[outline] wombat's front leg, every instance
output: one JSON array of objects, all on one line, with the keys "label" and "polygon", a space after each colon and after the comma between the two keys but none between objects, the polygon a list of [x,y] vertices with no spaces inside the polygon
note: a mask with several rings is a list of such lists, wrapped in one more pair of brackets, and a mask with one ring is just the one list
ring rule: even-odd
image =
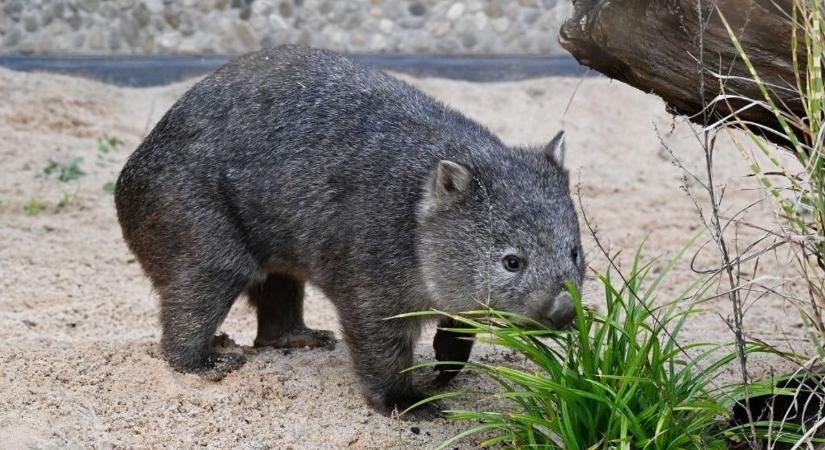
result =
[{"label": "wombat's front leg", "polygon": [[[433,344],[435,352],[435,356],[438,361],[453,361],[463,363],[468,361],[474,341],[473,334],[461,333],[446,330],[443,328],[461,328],[461,323],[449,318],[439,320],[438,329],[434,337]],[[444,386],[458,374],[463,367],[463,364],[445,364],[434,367],[439,372],[434,383],[438,386]]]},{"label": "wombat's front leg", "polygon": [[[387,319],[374,317],[367,321],[363,316],[356,318],[356,314],[343,314],[342,320],[344,331],[355,367],[365,389],[365,394],[370,405],[384,415],[399,413],[426,397],[413,387],[410,372],[403,372],[412,365],[413,349],[420,332],[420,324],[417,320]],[[434,405],[428,404],[411,411],[403,417],[432,418],[438,415],[438,410]]]}]

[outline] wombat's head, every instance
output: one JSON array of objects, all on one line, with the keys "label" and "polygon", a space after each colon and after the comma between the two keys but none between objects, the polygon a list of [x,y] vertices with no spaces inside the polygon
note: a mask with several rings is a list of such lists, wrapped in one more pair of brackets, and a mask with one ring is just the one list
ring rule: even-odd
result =
[{"label": "wombat's head", "polygon": [[570,194],[568,173],[563,166],[565,147],[563,132],[559,134],[543,149],[496,149],[470,161],[440,160],[432,171],[418,209],[418,254],[423,279],[431,296],[439,308],[454,311],[471,310],[483,305],[524,315],[556,328],[567,327],[575,316],[573,301],[564,286],[567,281],[580,288],[583,279],[584,261],[576,212]]}]

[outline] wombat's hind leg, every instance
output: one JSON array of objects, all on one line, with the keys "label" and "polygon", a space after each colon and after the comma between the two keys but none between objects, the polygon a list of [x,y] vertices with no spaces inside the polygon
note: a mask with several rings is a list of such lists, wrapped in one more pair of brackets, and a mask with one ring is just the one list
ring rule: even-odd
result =
[{"label": "wombat's hind leg", "polygon": [[200,374],[217,381],[228,373],[242,366],[245,361],[244,355],[232,353],[219,353],[212,348],[212,341],[216,331],[226,316],[235,300],[242,291],[247,281],[240,276],[219,271],[212,273],[210,271],[194,270],[179,273],[176,281],[160,289],[162,334],[161,345],[167,358],[172,366],[180,371]]},{"label": "wombat's hind leg", "polygon": [[277,274],[270,274],[264,282],[250,287],[247,291],[250,302],[256,309],[258,326],[257,335],[254,342],[255,347],[296,348],[308,347],[334,349],[336,342],[334,335],[331,331],[308,329],[304,323],[303,315],[304,283],[288,276]]}]

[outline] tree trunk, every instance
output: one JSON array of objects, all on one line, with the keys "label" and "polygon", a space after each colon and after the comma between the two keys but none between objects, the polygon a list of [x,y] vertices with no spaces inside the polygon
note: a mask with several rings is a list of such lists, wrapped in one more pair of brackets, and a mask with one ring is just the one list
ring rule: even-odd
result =
[{"label": "tree trunk", "polygon": [[[574,0],[575,12],[561,27],[560,42],[580,63],[646,92],[652,92],[663,98],[671,112],[688,116],[692,121],[702,124],[706,120],[712,121],[729,113],[730,109],[724,104],[717,104],[705,119],[702,108],[722,92],[719,74],[745,78],[724,80],[724,92],[760,100],[764,99],[739,56],[720,17],[720,11],[734,31],[763,81],[781,87],[773,89],[774,98],[786,105],[786,109],[801,116],[803,112],[796,86],[791,44],[793,0],[619,0]],[[779,131],[779,125],[771,112],[758,106],[740,113],[739,117]],[[799,62],[805,68],[805,43],[799,43]],[[782,145],[788,144],[783,139],[768,133],[766,137]],[[703,47],[703,65],[699,61],[700,51]],[[740,108],[744,103],[738,102],[733,105]],[[705,23],[704,32],[699,25]]]}]

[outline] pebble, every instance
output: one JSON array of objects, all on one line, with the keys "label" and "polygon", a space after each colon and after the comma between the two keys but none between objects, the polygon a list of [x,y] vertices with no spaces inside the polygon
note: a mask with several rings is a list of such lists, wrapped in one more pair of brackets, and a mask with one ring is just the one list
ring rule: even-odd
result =
[{"label": "pebble", "polygon": [[164,10],[164,5],[163,0],[141,0],[146,7],[149,12],[154,15],[161,14]]},{"label": "pebble", "polygon": [[162,53],[171,53],[179,46],[180,42],[180,36],[175,33],[171,32],[167,32],[162,35],[157,39],[156,43],[158,50]]},{"label": "pebble", "polygon": [[450,23],[445,21],[441,21],[436,23],[433,28],[432,33],[433,36],[438,38],[442,37],[446,35],[451,31],[451,27]]},{"label": "pebble", "polygon": [[384,18],[380,19],[379,28],[383,33],[385,33],[389,34],[392,30],[394,26],[393,22],[391,20]]},{"label": "pebble", "polygon": [[292,4],[287,1],[282,1],[279,5],[279,13],[282,17],[287,18],[292,16],[293,8],[292,9]]},{"label": "pebble", "polygon": [[137,47],[140,43],[139,37],[140,35],[140,29],[136,21],[130,18],[125,18],[120,21],[119,30],[119,36],[121,36],[128,46],[132,48]]},{"label": "pebble", "polygon": [[235,28],[238,36],[243,44],[247,50],[253,50],[258,42],[258,38],[255,31],[249,23],[245,21],[240,20],[235,23]]},{"label": "pebble", "polygon": [[81,9],[89,13],[93,13],[97,11],[100,6],[100,0],[82,0],[77,2]]},{"label": "pebble", "polygon": [[23,10],[23,2],[18,0],[13,0],[8,2],[7,2],[3,8],[3,12],[5,13],[14,20],[19,20],[20,15]]},{"label": "pebble", "polygon": [[427,11],[425,6],[420,3],[413,3],[409,8],[409,13],[414,16],[423,16],[426,12]]},{"label": "pebble", "polygon": [[506,17],[502,17],[491,20],[491,24],[494,30],[500,33],[507,31],[510,26],[510,20]]},{"label": "pebble", "polygon": [[27,14],[23,16],[23,20],[24,30],[27,32],[33,32],[37,30],[39,25],[37,16],[32,14]]},{"label": "pebble", "polygon": [[455,3],[447,10],[446,16],[448,19],[453,21],[457,19],[464,13],[465,9],[465,5],[462,3]]},{"label": "pebble", "polygon": [[149,10],[142,4],[132,11],[132,15],[137,22],[140,27],[145,27],[150,21],[152,16]]}]

